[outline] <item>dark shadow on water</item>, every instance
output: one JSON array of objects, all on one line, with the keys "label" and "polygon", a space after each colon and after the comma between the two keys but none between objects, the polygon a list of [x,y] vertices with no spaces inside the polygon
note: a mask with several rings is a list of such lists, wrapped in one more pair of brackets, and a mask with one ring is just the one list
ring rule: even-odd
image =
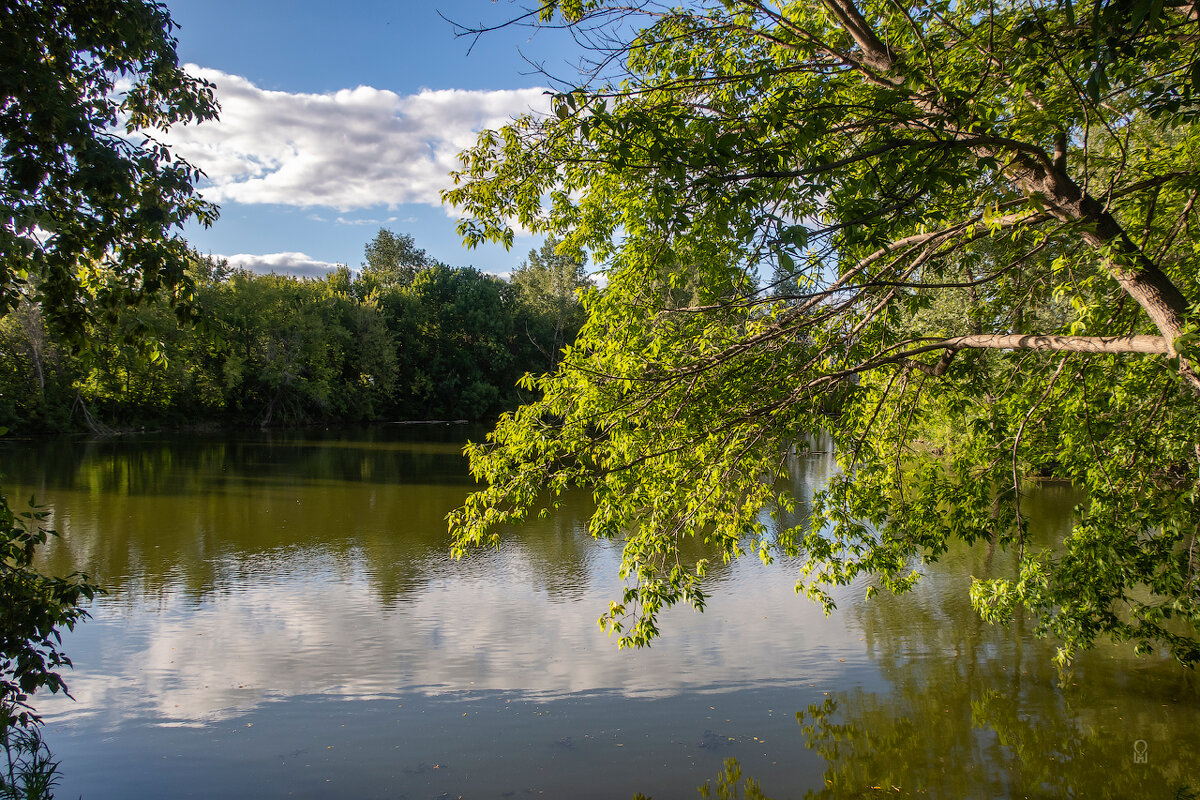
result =
[{"label": "dark shadow on water", "polygon": [[0,443],[3,485],[19,484],[49,499],[64,491],[125,494],[131,496],[190,496],[198,492],[244,491],[259,492],[277,488],[336,482],[390,485],[401,483],[432,483],[464,486],[464,493],[473,485],[461,449],[468,433],[480,439],[483,431],[459,425],[416,430],[398,426],[385,428],[279,433],[266,432],[231,436],[224,434],[147,434],[87,440],[64,436],[33,440],[5,440]]}]

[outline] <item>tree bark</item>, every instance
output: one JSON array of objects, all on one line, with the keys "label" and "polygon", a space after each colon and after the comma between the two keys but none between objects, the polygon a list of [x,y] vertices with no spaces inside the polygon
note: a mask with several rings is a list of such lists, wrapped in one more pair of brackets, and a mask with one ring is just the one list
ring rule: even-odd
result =
[{"label": "tree bark", "polygon": [[[907,351],[902,359],[916,370],[935,377],[943,375],[959,350],[968,349],[1037,350],[1057,352],[1071,352],[1089,354],[1112,354],[1129,353],[1171,355],[1169,344],[1164,337],[1151,336],[1093,337],[1027,334],[978,334],[949,338]],[[935,365],[911,360],[911,356],[940,349],[945,352]]]},{"label": "tree bark", "polygon": [[979,334],[962,336],[945,340],[937,345],[952,350],[969,349],[1027,349],[1063,352],[1098,353],[1123,353],[1170,354],[1170,344],[1164,337],[1143,335],[1115,337],[1091,337],[1056,335],[1018,334]]},{"label": "tree bark", "polygon": [[[1156,262],[1143,252],[1101,202],[1085,192],[1067,172],[1065,144],[1053,159],[1036,147],[1007,147],[996,144],[977,144],[972,148],[980,155],[1009,161],[1008,173],[1025,193],[1039,197],[1054,216],[1062,221],[1079,224],[1083,240],[1099,252],[1108,272],[1127,294],[1140,305],[1162,335],[1168,356],[1178,356],[1173,342],[1184,333],[1189,304],[1183,294]],[[867,67],[897,81],[903,78],[897,73],[900,56],[879,39],[852,0],[825,0],[826,7],[862,51],[861,61]],[[931,86],[929,95],[914,98],[918,107],[934,116],[946,116]],[[1200,375],[1186,359],[1180,359],[1180,376],[1195,392],[1200,393]],[[1138,349],[1119,352],[1146,352]],[[1113,352],[1088,350],[1080,352]]]}]

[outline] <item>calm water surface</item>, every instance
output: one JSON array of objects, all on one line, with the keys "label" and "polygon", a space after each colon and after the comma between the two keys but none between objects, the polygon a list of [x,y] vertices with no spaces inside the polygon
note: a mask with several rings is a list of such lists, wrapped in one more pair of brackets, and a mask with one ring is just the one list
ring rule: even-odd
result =
[{"label": "calm water surface", "polygon": [[[964,598],[970,577],[1012,570],[1009,555],[984,549],[952,551],[909,597],[863,599],[866,583],[845,588],[832,618],[793,592],[796,574],[786,561],[767,567],[750,558],[713,571],[709,611],[673,610],[663,620],[664,637],[649,650],[619,652],[594,621],[618,593],[619,548],[586,537],[587,497],[572,498],[559,513],[510,534],[500,551],[451,562],[443,518],[472,488],[460,452],[467,429],[391,428],[354,432],[19,441],[0,444],[0,474],[11,500],[34,494],[49,505],[60,537],[46,553],[44,568],[87,571],[110,590],[92,606],[93,618],[64,640],[77,668],[67,677],[75,699],[40,697],[49,744],[63,765],[63,798],[288,797],[424,798],[467,797],[696,798],[698,786],[715,781],[730,757],[772,797],[1174,797],[1181,786],[1200,788],[1200,694],[1195,676],[1164,659],[1132,659],[1125,648],[1106,647],[1085,656],[1062,681],[1050,663],[1052,648],[1021,629],[992,629],[977,620]],[[1071,491],[1045,486],[1028,502],[1044,541],[1061,534],[1070,521]],[[798,458],[793,490],[806,499],[833,469],[828,456]]]}]

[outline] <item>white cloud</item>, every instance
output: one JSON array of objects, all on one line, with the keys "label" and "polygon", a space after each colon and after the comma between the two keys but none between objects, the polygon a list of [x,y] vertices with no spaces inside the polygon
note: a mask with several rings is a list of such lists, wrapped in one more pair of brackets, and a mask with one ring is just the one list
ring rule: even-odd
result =
[{"label": "white cloud", "polygon": [[[347,218],[339,215],[333,222],[340,225],[363,226],[382,226],[400,221],[397,216],[390,216],[384,219],[368,218],[360,219]],[[406,218],[404,222],[409,223],[416,222],[416,218]]]},{"label": "white cloud", "polygon": [[239,254],[228,256],[217,256],[217,258],[225,258],[231,267],[261,274],[270,273],[303,277],[321,278],[340,265],[336,263],[321,261],[300,252],[282,252],[270,254]]},{"label": "white cloud", "polygon": [[516,114],[549,108],[544,88],[499,91],[425,90],[410,96],[364,86],[321,95],[263,90],[243,77],[189,65],[188,72],[215,83],[221,108],[220,120],[175,128],[162,138],[172,150],[206,172],[203,194],[215,202],[268,203],[305,207],[322,206],[345,211],[381,205],[394,207],[407,202],[440,205],[440,192],[451,184],[447,174],[458,166],[457,153],[474,144],[479,129],[500,127]]}]

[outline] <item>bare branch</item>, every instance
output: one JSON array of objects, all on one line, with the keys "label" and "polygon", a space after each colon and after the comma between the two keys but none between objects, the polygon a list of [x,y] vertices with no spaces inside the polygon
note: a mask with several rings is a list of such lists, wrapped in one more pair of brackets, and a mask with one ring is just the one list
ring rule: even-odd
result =
[{"label": "bare branch", "polygon": [[1095,337],[1025,334],[985,334],[956,337],[942,341],[937,346],[955,350],[970,349],[1035,350],[1087,353],[1135,353],[1167,355],[1170,351],[1169,344],[1164,337],[1145,335],[1110,337]]},{"label": "bare branch", "polygon": [[941,359],[934,365],[918,362],[910,362],[913,368],[933,376],[939,376],[945,373],[957,351],[968,349],[1031,350],[1095,354],[1109,354],[1132,353],[1170,355],[1170,345],[1164,337],[1144,335],[1109,337],[1096,337],[1026,334],[977,334],[950,338],[910,350],[888,360],[895,361],[907,361],[911,356],[940,349],[946,350]]}]

